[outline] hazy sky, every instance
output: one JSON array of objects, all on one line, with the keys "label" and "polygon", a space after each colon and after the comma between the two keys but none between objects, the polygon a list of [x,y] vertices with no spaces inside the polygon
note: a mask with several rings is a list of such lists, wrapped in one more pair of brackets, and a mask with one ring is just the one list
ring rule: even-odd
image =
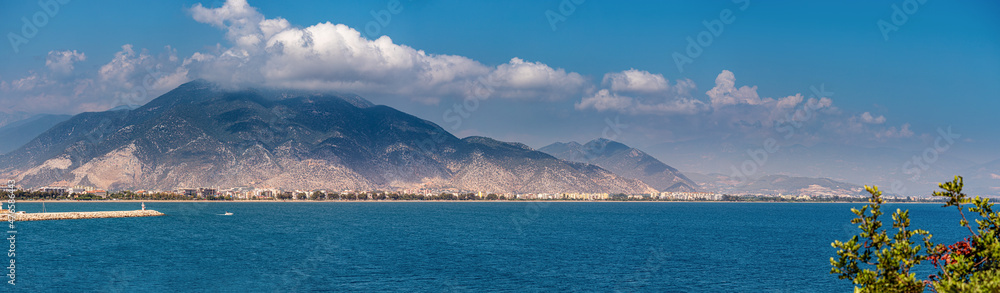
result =
[{"label": "hazy sky", "polygon": [[790,137],[788,141],[808,145],[833,143],[869,147],[885,146],[919,148],[932,144],[940,128],[952,127],[968,150],[966,158],[981,162],[999,158],[1000,134],[1000,119],[1000,2],[994,1],[704,1],[405,1],[136,1],[32,1],[0,2],[0,30],[6,37],[0,52],[0,112],[71,113],[102,110],[122,104],[141,104],[188,80],[203,78],[223,84],[317,89],[352,92],[432,121],[460,136],[483,135],[540,147],[555,141],[588,140],[603,136],[640,147],[680,141],[736,139],[750,143],[768,137]]}]

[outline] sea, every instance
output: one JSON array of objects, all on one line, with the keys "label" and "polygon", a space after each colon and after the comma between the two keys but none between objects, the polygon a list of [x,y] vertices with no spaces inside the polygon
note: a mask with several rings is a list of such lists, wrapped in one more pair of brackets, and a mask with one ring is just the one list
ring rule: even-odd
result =
[{"label": "sea", "polygon": [[[578,292],[851,292],[853,285],[830,274],[833,240],[846,240],[858,233],[850,208],[864,205],[855,203],[600,202],[146,202],[146,207],[167,214],[159,217],[16,222],[15,285],[1,284],[7,292]],[[885,204],[883,219],[891,222],[890,214],[897,209],[909,209],[912,227],[930,230],[938,242],[951,243],[969,235],[958,226],[960,216],[954,207],[944,208],[937,204]],[[44,205],[47,212],[126,210],[140,209],[139,202],[49,202]],[[41,211],[42,203],[20,202],[16,208],[29,212]],[[928,264],[914,270],[924,278],[931,270]]]}]

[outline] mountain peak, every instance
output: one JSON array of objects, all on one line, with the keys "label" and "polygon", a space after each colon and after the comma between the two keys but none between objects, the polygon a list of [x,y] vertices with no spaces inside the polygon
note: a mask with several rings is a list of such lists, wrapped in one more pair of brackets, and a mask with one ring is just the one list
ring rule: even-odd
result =
[{"label": "mountain peak", "polygon": [[497,140],[492,138],[480,136],[471,136],[461,139],[466,142],[488,146],[494,148],[511,148],[524,150],[533,151],[533,149],[526,145],[522,143],[514,142],[505,142]]},{"label": "mountain peak", "polygon": [[617,152],[622,151],[627,151],[633,148],[623,144],[609,139],[603,138],[592,140],[583,146],[585,150],[596,155],[612,155]]},{"label": "mountain peak", "polygon": [[201,79],[197,79],[183,84],[172,90],[152,100],[143,106],[147,109],[167,107],[184,104],[192,104],[212,101],[221,99],[228,100],[244,100],[253,101],[260,104],[266,104],[278,101],[297,98],[316,99],[335,99],[344,101],[358,108],[367,108],[375,106],[371,102],[357,95],[330,91],[269,88],[225,88],[217,84]]}]

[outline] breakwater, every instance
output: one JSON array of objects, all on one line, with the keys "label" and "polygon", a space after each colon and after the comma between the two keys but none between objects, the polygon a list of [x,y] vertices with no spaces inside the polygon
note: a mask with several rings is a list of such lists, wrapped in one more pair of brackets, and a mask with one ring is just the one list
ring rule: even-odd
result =
[{"label": "breakwater", "polygon": [[[165,214],[154,210],[133,210],[131,211],[106,211],[84,212],[68,212],[46,213],[28,213],[14,214],[14,221],[32,221],[53,220],[76,219],[114,218],[139,217],[161,216]],[[5,213],[0,215],[0,221],[8,221],[11,214]]]}]

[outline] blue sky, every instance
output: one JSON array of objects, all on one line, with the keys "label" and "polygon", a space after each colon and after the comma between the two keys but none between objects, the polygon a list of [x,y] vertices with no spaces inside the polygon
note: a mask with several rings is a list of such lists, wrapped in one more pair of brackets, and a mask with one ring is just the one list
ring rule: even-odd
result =
[{"label": "blue sky", "polygon": [[[965,158],[981,162],[997,158],[1000,98],[1000,3],[993,1],[854,1],[847,3],[813,1],[619,1],[400,1],[400,10],[372,36],[365,27],[378,22],[371,12],[387,11],[391,1],[250,1],[248,6],[220,1],[72,1],[64,3],[26,44],[11,45],[10,34],[22,35],[22,17],[30,19],[45,10],[33,1],[0,3],[0,30],[8,36],[0,51],[0,112],[73,113],[105,109],[121,103],[142,103],[189,79],[209,77],[212,81],[357,92],[375,102],[389,105],[440,124],[459,136],[484,135],[540,147],[555,141],[587,140],[606,135],[606,121],[617,119],[630,126],[615,139],[640,147],[674,142],[734,137],[750,143],[775,135],[782,118],[808,107],[810,97],[822,106],[792,143],[811,144],[842,143],[866,147],[921,148],[933,140],[937,128],[951,126],[965,135]],[[681,72],[671,55],[685,52],[688,40],[707,30],[702,21],[716,21],[724,11],[731,11],[732,20]],[[891,24],[894,9],[915,3],[918,8],[885,37],[877,24],[881,19]],[[349,61],[331,49],[344,44],[362,44],[364,57]],[[477,77],[498,78],[489,95],[475,96]],[[469,117],[458,116],[451,108],[473,98],[479,102]],[[296,43],[310,50],[289,50],[303,31],[317,43]],[[272,34],[259,27],[262,20],[284,20]],[[249,57],[235,61],[224,59],[228,52],[245,52]],[[547,10],[564,17],[552,30]],[[821,85],[828,94],[825,102],[809,89]],[[253,44],[236,44],[245,35],[262,39]],[[156,68],[152,85],[142,85],[150,72],[142,68]],[[251,30],[232,26],[233,21],[251,21]],[[370,43],[349,38],[351,29]],[[284,42],[280,53],[268,41]],[[389,36],[379,45],[372,41],[382,35]],[[717,82],[735,80],[731,88]],[[138,87],[149,94],[134,95]],[[231,15],[215,9],[226,6]]]}]

